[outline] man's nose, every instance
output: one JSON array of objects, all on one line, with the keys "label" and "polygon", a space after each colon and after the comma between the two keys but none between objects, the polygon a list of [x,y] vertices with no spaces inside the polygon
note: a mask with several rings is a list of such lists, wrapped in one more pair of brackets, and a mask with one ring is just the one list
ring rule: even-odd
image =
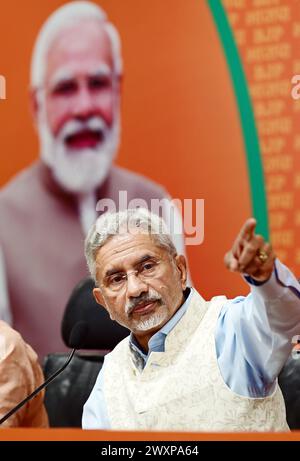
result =
[{"label": "man's nose", "polygon": [[132,297],[136,297],[140,296],[143,292],[147,292],[148,290],[148,286],[145,282],[141,280],[135,272],[132,272],[127,275],[127,295],[129,298]]},{"label": "man's nose", "polygon": [[73,107],[72,108],[73,116],[77,118],[84,119],[88,118],[95,114],[95,110],[94,99],[92,93],[87,86],[81,86],[78,91],[72,103]]}]

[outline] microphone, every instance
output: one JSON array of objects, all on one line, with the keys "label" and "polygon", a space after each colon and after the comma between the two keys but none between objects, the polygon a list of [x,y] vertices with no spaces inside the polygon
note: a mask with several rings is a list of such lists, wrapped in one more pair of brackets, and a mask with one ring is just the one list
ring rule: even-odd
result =
[{"label": "microphone", "polygon": [[83,338],[87,332],[88,326],[87,322],[81,321],[75,324],[71,332],[69,342],[70,346],[73,348],[66,361],[66,362],[43,383],[37,388],[33,392],[14,407],[0,419],[0,425],[4,423],[7,419],[15,413],[29,401],[34,397],[41,391],[50,383],[68,366],[72,359],[76,350],[79,349]]}]

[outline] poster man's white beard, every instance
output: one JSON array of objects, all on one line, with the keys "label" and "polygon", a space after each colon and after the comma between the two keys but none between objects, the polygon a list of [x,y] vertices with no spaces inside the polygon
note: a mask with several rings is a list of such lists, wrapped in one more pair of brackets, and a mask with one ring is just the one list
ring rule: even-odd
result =
[{"label": "poster man's white beard", "polygon": [[[61,187],[72,193],[82,194],[90,192],[94,190],[101,185],[107,176],[119,145],[119,133],[120,129],[119,118],[117,115],[112,127],[108,128],[102,120],[98,116],[86,123],[74,121],[68,122],[56,140],[51,133],[46,122],[40,120],[39,127],[39,133],[42,159],[51,169],[54,177]],[[68,148],[64,141],[66,134],[74,133],[74,124],[78,131],[78,125],[85,127],[100,127],[103,134],[103,140],[96,148],[72,149]]]},{"label": "poster man's white beard", "polygon": [[100,186],[106,178],[112,162],[112,154],[106,150],[105,152],[99,152],[100,148],[96,152],[92,149],[84,149],[80,153],[64,152],[56,156],[55,163],[52,167],[53,176],[61,186],[69,192],[78,193],[86,193],[91,191]]}]

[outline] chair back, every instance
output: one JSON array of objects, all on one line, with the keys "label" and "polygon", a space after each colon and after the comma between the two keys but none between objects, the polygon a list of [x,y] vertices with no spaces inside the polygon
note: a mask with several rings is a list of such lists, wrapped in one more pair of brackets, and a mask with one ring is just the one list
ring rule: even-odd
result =
[{"label": "chair back", "polygon": [[[51,427],[81,427],[81,421],[83,406],[91,392],[104,361],[105,354],[112,349],[125,337],[129,335],[129,330],[112,321],[104,308],[97,304],[93,296],[94,280],[89,276],[77,284],[73,290],[67,303],[62,321],[61,332],[64,341],[67,346],[73,348],[70,339],[75,326],[79,324],[84,324],[83,333],[79,339],[78,349],[85,350],[84,353],[76,353],[68,367],[46,388],[45,399],[45,404],[48,414]],[[59,353],[50,354],[45,358],[43,366],[46,380],[66,362],[69,354]]]}]

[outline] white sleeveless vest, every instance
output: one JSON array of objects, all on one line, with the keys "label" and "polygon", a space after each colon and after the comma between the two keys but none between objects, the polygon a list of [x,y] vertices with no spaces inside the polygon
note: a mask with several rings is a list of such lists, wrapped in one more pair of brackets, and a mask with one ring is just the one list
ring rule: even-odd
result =
[{"label": "white sleeveless vest", "polygon": [[152,352],[145,367],[141,372],[135,367],[126,337],[107,357],[104,378],[104,393],[108,414],[112,429],[134,430],[147,430],[206,431],[277,431],[288,430],[285,414],[285,404],[278,384],[272,395],[265,398],[251,398],[238,395],[231,391],[224,382],[218,367],[215,345],[214,333],[219,313],[227,297],[216,297],[207,303],[198,293],[194,291],[187,311],[166,338],[165,352]]}]

